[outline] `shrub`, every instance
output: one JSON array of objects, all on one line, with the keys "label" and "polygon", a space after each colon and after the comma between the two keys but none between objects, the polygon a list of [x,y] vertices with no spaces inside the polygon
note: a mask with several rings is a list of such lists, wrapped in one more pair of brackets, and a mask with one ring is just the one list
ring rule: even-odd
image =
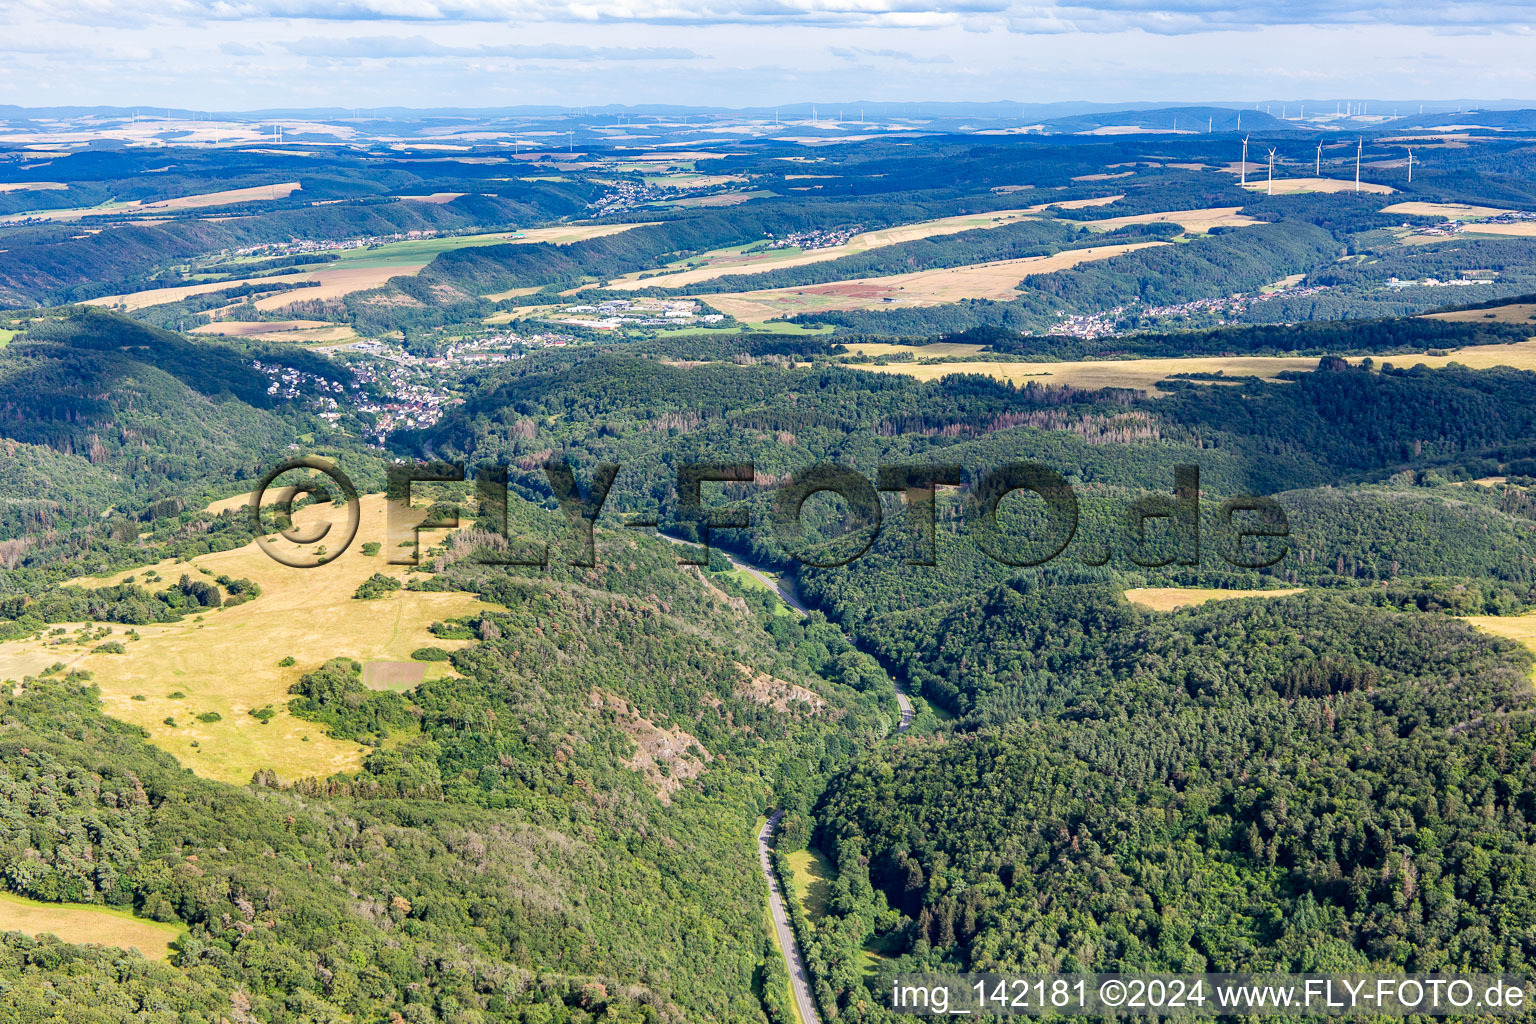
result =
[{"label": "shrub", "polygon": [[222,720],[222,714],[210,711],[201,713],[196,716],[199,721],[206,723],[216,722]]},{"label": "shrub", "polygon": [[291,656],[286,656],[278,662],[278,667],[290,667],[296,664],[295,658]]},{"label": "shrub", "polygon": [[125,653],[125,649],[122,643],[117,641],[109,641],[99,645],[93,649],[93,653],[102,653],[121,654]]},{"label": "shrub", "polygon": [[412,652],[411,656],[413,660],[425,662],[440,662],[447,661],[450,656],[446,650],[436,647],[427,646],[418,648]]},{"label": "shrub", "polygon": [[362,546],[362,555],[369,557],[377,556],[382,546],[379,542],[365,542]]},{"label": "shrub", "polygon": [[382,598],[391,592],[400,590],[402,585],[399,580],[379,573],[375,573],[360,585],[354,595],[354,599],[365,600],[373,600]]}]

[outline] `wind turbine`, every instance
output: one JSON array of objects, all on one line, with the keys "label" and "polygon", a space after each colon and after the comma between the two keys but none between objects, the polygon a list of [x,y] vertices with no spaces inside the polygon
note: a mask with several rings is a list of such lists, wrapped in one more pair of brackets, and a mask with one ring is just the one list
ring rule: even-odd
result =
[{"label": "wind turbine", "polygon": [[1361,158],[1363,151],[1363,137],[1357,140],[1357,158],[1355,184],[1354,192],[1359,193],[1360,187]]},{"label": "wind turbine", "polygon": [[1414,161],[1412,149],[1408,147],[1408,159],[1407,163],[1408,169],[1408,183],[1411,185],[1412,181],[1413,163]]},{"label": "wind turbine", "polygon": [[1242,145],[1242,159],[1240,167],[1241,183],[1244,187],[1246,184],[1246,169],[1249,137],[1245,136]]},{"label": "wind turbine", "polygon": [[1273,179],[1274,159],[1276,151],[1274,147],[1268,150],[1269,162],[1268,195],[1273,195]]},{"label": "wind turbine", "polygon": [[1317,145],[1316,157],[1315,176],[1320,178],[1320,169],[1321,153],[1323,146],[1321,139]]}]

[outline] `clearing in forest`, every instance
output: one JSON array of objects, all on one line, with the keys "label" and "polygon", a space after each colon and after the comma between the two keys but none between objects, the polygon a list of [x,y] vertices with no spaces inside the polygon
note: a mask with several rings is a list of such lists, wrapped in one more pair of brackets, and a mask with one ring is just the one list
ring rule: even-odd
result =
[{"label": "clearing in forest", "polygon": [[[1500,323],[1519,324],[1536,328],[1536,303],[1512,303],[1488,308],[1421,314],[1425,318],[1453,321],[1490,321]],[[1532,229],[1536,229],[1536,224],[1531,224]]]},{"label": "clearing in forest", "polygon": [[1215,208],[1205,208],[1133,215],[1090,221],[1070,221],[1064,223],[1079,224],[1097,232],[1107,232],[1131,225],[1155,223],[1172,223],[1181,226],[1186,234],[1205,234],[1215,227],[1244,227],[1264,223],[1240,213],[1240,206]]},{"label": "clearing in forest", "polygon": [[[1276,178],[1273,183],[1273,192],[1277,195],[1312,193],[1346,193],[1355,191],[1355,183],[1352,177],[1348,179],[1340,179],[1316,177]],[[1249,163],[1249,180],[1245,186],[1251,191],[1269,192],[1266,165]],[[1378,194],[1392,194],[1398,190],[1386,185],[1363,181],[1359,185],[1359,192]],[[1235,174],[1241,169],[1235,164],[1229,169]]]},{"label": "clearing in forest", "polygon": [[1262,590],[1234,590],[1207,588],[1135,588],[1125,591],[1126,598],[1133,604],[1155,611],[1172,611],[1180,608],[1197,606],[1212,601],[1234,600],[1253,597],[1272,598],[1288,596],[1302,592],[1301,588]]},{"label": "clearing in forest", "polygon": [[[1222,374],[1229,378],[1255,377],[1270,380],[1287,371],[1305,372],[1317,369],[1318,357],[1222,356],[1197,356],[1045,362],[1024,361],[893,363],[882,365],[851,365],[869,371],[906,374],[921,380],[935,380],[952,373],[982,374],[1019,385],[1033,380],[1041,385],[1067,385],[1089,389],[1119,387],[1158,393],[1156,383],[1177,374]],[[1434,370],[1455,362],[1476,370],[1505,366],[1522,370],[1536,370],[1536,340],[1503,345],[1470,346],[1441,355],[1419,354],[1372,355],[1374,361],[1408,369],[1420,364]],[[1368,357],[1347,357],[1354,364]]]},{"label": "clearing in forest", "polygon": [[[363,496],[359,533],[345,553],[322,567],[303,569],[279,565],[255,545],[152,567],[162,581],[145,584],[143,568],[69,583],[102,587],[132,576],[152,590],[175,584],[183,574],[207,583],[220,574],[258,582],[262,595],[245,603],[186,617],[177,623],[132,627],[115,624],[106,640],[123,644],[124,653],[95,653],[102,640],[74,643],[74,624],[64,636],[0,643],[0,679],[20,679],[56,662],[90,671],[108,714],[144,728],[153,742],[201,775],[236,784],[248,783],[254,771],[271,767],[286,781],[359,769],[365,747],[328,737],[324,726],[288,715],[289,687],[332,657],[349,657],[362,662],[408,662],[413,650],[429,645],[452,650],[468,642],[439,639],[427,631],[430,623],[473,613],[488,606],[469,594],[395,590],[376,600],[355,600],[356,588],[374,572],[406,581],[406,567],[385,565],[385,551],[369,557],[361,552],[365,541],[385,542],[385,504],[381,495]],[[304,507],[295,514],[296,522],[338,521],[345,511],[326,504]],[[430,678],[452,672],[447,662],[428,663],[424,674]],[[265,725],[250,713],[268,707],[276,713]]]},{"label": "clearing in forest", "polygon": [[91,944],[138,950],[148,960],[163,960],[168,956],[171,944],[184,930],[183,925],[145,920],[126,910],[95,905],[39,902],[8,893],[0,893],[0,932],[17,931],[32,937],[51,934],[66,942],[83,945]]}]

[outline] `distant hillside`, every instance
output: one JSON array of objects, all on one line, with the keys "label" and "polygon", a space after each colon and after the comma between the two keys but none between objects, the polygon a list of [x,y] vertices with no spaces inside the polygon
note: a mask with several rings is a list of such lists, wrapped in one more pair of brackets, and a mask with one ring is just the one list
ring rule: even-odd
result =
[{"label": "distant hillside", "polygon": [[[0,434],[6,447],[5,462],[47,469],[48,486],[38,489],[33,473],[6,473],[0,483],[0,530],[9,535],[30,527],[48,528],[103,514],[111,506],[142,505],[158,497],[250,475],[285,449],[297,433],[293,422],[271,409],[276,400],[267,394],[268,378],[250,366],[252,355],[218,343],[190,343],[177,336],[94,309],[41,322],[0,351]],[[284,356],[266,356],[315,373],[336,374],[328,359],[298,350]]]},{"label": "distant hillside", "polygon": [[1118,129],[1137,129],[1161,132],[1183,131],[1188,132],[1252,130],[1262,132],[1297,130],[1296,125],[1263,112],[1204,106],[1168,107],[1149,110],[1125,109],[1114,111],[1078,114],[1044,121],[1046,132],[1071,134]]}]

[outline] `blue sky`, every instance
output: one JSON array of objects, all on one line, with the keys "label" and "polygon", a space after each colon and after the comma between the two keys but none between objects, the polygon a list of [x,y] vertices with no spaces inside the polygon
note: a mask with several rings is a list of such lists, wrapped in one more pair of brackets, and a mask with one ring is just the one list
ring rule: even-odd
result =
[{"label": "blue sky", "polygon": [[0,102],[33,105],[112,103],[234,110],[276,106],[495,106],[524,103],[586,104],[657,102],[737,106],[812,101],[901,100],[1282,101],[1289,98],[1390,97],[1397,99],[1536,98],[1536,3],[1382,2],[1217,3],[1210,0],[1091,0],[1062,4],[988,0],[575,0],[7,0],[0,8]]}]

